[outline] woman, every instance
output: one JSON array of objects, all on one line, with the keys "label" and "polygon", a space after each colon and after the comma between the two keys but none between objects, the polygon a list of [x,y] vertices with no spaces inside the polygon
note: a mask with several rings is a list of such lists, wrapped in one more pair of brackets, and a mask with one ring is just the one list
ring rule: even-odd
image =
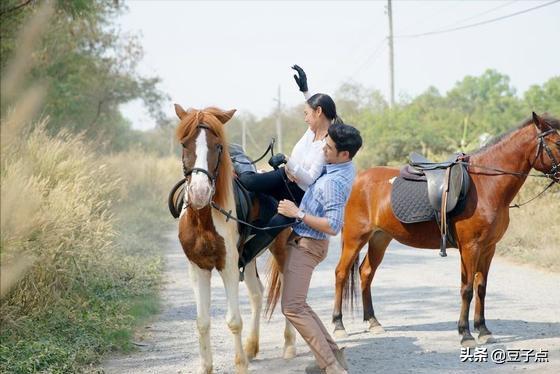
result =
[{"label": "woman", "polygon": [[[281,154],[275,155],[271,160],[271,165],[286,162],[286,166],[269,172],[261,173],[244,173],[238,177],[248,190],[267,194],[273,197],[278,201],[285,199],[291,200],[298,205],[307,189],[320,175],[325,164],[325,158],[323,150],[329,127],[332,123],[342,123],[336,112],[336,106],[331,97],[325,94],[316,94],[308,98],[307,80],[304,70],[295,64],[292,68],[298,72],[294,77],[299,88],[307,99],[304,110],[304,120],[307,124],[308,128],[302,137],[295,145],[289,158]],[[243,267],[269,245],[283,228],[278,228],[259,232],[245,244],[239,265]],[[293,222],[293,219],[277,214],[264,226],[280,226]]]}]

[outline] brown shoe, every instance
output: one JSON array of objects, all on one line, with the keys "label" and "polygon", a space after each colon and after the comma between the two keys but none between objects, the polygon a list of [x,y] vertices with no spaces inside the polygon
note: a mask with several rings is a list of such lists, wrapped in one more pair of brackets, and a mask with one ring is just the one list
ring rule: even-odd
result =
[{"label": "brown shoe", "polygon": [[346,370],[348,370],[348,364],[344,353],[345,347],[343,347],[334,351],[334,354],[339,364]]}]

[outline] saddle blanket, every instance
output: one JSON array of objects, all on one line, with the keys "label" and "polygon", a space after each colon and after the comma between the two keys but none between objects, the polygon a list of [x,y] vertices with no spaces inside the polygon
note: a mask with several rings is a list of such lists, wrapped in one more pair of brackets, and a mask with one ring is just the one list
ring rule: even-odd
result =
[{"label": "saddle blanket", "polygon": [[416,181],[406,180],[402,177],[398,177],[392,182],[391,200],[391,204],[393,212],[400,221],[404,223],[415,223],[429,221],[435,219],[435,212],[430,203],[428,196],[427,183],[423,181]]}]

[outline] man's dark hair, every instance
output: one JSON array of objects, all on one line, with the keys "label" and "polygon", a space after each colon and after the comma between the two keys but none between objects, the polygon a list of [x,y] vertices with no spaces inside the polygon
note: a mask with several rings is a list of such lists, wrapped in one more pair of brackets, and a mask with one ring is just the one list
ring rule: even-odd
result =
[{"label": "man's dark hair", "polygon": [[344,124],[332,124],[328,129],[328,134],[335,144],[337,152],[348,151],[351,159],[353,158],[362,145],[362,139],[359,130],[352,126]]}]

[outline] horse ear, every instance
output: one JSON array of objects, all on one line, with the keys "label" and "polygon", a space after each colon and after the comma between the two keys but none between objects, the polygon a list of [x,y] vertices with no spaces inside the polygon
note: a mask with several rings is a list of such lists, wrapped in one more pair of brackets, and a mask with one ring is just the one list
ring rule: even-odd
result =
[{"label": "horse ear", "polygon": [[175,111],[180,120],[181,119],[187,114],[185,110],[178,104],[174,104]]},{"label": "horse ear", "polygon": [[222,112],[216,115],[216,116],[221,123],[225,125],[233,116],[236,111],[236,109],[234,109],[224,112]]},{"label": "horse ear", "polygon": [[549,127],[547,123],[538,115],[534,112],[532,112],[532,116],[534,125],[541,131],[546,131]]}]

